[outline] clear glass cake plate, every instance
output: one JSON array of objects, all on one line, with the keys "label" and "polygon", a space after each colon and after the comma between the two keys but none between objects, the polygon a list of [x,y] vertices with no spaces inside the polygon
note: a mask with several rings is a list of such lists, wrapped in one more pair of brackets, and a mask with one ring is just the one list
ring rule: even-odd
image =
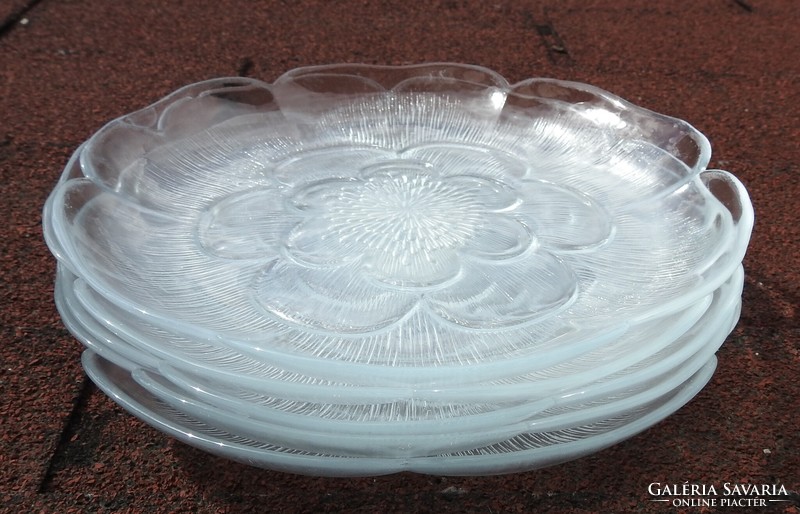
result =
[{"label": "clear glass cake plate", "polygon": [[210,340],[256,358],[263,356],[287,369],[335,380],[362,376],[370,384],[458,382],[468,375],[490,381],[507,373],[509,365],[530,369],[535,363],[569,358],[599,338],[641,321],[678,311],[716,290],[742,261],[752,224],[752,209],[743,186],[726,171],[704,171],[711,153],[706,138],[687,123],[642,109],[591,86],[536,78],[511,85],[491,70],[465,65],[436,64],[403,68],[344,65],[295,69],[271,84],[249,79],[218,79],[185,87],[150,107],[111,122],[79,149],[47,203],[44,220],[47,242],[61,262],[114,304],[194,339]]},{"label": "clear glass cake plate", "polygon": [[[623,380],[635,370],[637,374],[652,373],[672,359],[692,336],[687,333],[717,314],[708,311],[712,303],[717,311],[720,298],[712,298],[723,294],[726,303],[741,296],[741,268],[724,284],[722,289],[674,315],[649,321],[633,327],[601,347],[554,366],[529,369],[519,375],[508,374],[500,380],[433,386],[423,383],[400,386],[366,386],[356,381],[333,382],[317,377],[290,372],[268,362],[259,362],[230,350],[217,349],[206,341],[191,341],[179,335],[134,320],[122,310],[109,303],[62,267],[57,284],[60,310],[70,309],[69,316],[89,329],[108,351],[112,351],[138,366],[155,371],[197,392],[206,392],[208,400],[224,408],[271,397],[300,402],[370,404],[386,399],[410,397],[422,401],[463,403],[481,401],[505,402],[546,397],[556,392],[566,391],[615,376]],[[131,367],[112,358],[114,362],[127,368]]]},{"label": "clear glass cake plate", "polygon": [[[309,474],[366,475],[408,470],[444,474],[486,474],[530,469],[585,455],[633,435],[673,412],[697,393],[713,372],[716,351],[739,317],[743,260],[753,223],[753,210],[743,185],[729,172],[705,169],[711,156],[708,140],[688,123],[643,109],[590,85],[538,78],[511,84],[492,70],[469,65],[442,63],[414,66],[329,65],[292,70],[271,83],[245,78],[216,79],[187,86],[146,108],[110,122],[76,150],[43,209],[45,241],[59,262],[56,301],[66,325],[86,346],[84,368],[103,390],[136,416],[182,440],[221,455],[262,466]],[[415,403],[426,407],[406,416],[404,407]]]},{"label": "clear glass cake plate", "polygon": [[[513,437],[529,426],[562,430],[572,428],[569,424],[616,417],[637,409],[674,388],[707,361],[723,341],[737,319],[742,277],[741,269],[716,294],[712,306],[695,325],[677,341],[638,364],[611,376],[580,384],[577,389],[553,390],[546,396],[547,382],[531,382],[529,402],[523,398],[512,404],[506,399],[489,405],[479,394],[469,404],[418,399],[396,401],[375,395],[372,404],[335,403],[317,404],[254,395],[232,396],[230,391],[237,391],[236,382],[227,386],[228,392],[217,393],[214,382],[198,378],[188,381],[168,375],[169,379],[153,371],[150,363],[126,365],[137,383],[160,400],[203,422],[252,439],[319,452],[337,452],[341,455],[391,458],[424,456],[439,451],[465,450]],[[60,310],[71,331],[95,351],[116,362],[114,352],[103,352],[109,338],[71,319],[76,302],[64,302],[70,291],[61,281],[57,289]],[[480,384],[482,390],[503,389],[508,384]]]},{"label": "clear glass cake plate", "polygon": [[482,475],[519,472],[556,464],[591,454],[636,435],[674,412],[694,397],[710,379],[716,365],[716,358],[712,356],[708,362],[688,380],[670,392],[637,409],[617,418],[590,423],[557,433],[523,434],[501,444],[450,454],[414,458],[346,457],[292,448],[258,441],[200,422],[181,410],[174,409],[157,399],[139,386],[126,371],[88,350],[83,353],[83,365],[92,380],[107,394],[129,412],[150,425],[185,443],[211,453],[247,464],[280,471],[317,476],[371,476],[407,471],[444,475]]}]

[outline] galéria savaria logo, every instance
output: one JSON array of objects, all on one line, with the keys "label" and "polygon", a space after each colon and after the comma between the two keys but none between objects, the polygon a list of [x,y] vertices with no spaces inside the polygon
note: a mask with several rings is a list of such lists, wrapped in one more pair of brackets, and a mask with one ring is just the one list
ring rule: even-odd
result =
[{"label": "gal\u00e9ria savaria logo", "polygon": [[716,484],[694,483],[687,482],[671,484],[671,483],[652,482],[647,486],[651,501],[664,503],[676,507],[765,507],[777,503],[794,503],[797,493],[792,493],[782,484],[760,484],[725,482]]}]

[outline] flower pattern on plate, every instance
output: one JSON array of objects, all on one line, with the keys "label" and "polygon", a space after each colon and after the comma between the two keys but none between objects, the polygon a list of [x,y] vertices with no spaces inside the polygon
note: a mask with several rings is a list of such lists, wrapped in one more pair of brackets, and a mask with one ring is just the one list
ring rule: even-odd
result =
[{"label": "flower pattern on plate", "polygon": [[[687,123],[644,110],[590,86],[535,78],[511,85],[492,71],[462,64],[415,67],[330,66],[293,70],[271,84],[244,78],[214,80],[185,87],[153,105],[108,124],[75,154],[45,208],[45,235],[61,262],[116,304],[157,325],[299,370],[319,359],[342,364],[340,372],[352,375],[344,363],[384,365],[381,381],[440,380],[443,368],[481,364],[485,379],[505,372],[512,361],[529,371],[531,363],[520,356],[535,357],[536,365],[587,350],[582,341],[599,344],[598,329],[614,333],[633,323],[674,312],[714,290],[742,258],[753,215],[746,202],[731,210],[722,205],[700,176],[711,152],[707,140]],[[736,180],[722,174],[714,182],[732,202],[747,197]]]},{"label": "flower pattern on plate", "polygon": [[[396,151],[359,147],[319,148],[300,152],[271,169],[271,183],[222,198],[201,216],[198,231],[200,243],[209,254],[230,259],[263,259],[266,265],[257,280],[255,298],[265,311],[278,319],[333,333],[364,333],[377,331],[397,323],[418,309],[459,326],[475,329],[507,328],[545,317],[569,305],[576,295],[578,280],[558,253],[594,248],[607,242],[613,231],[609,216],[593,199],[569,188],[529,178],[527,166],[511,154],[488,148],[432,142]],[[556,223],[563,227],[557,237],[536,229]]]}]

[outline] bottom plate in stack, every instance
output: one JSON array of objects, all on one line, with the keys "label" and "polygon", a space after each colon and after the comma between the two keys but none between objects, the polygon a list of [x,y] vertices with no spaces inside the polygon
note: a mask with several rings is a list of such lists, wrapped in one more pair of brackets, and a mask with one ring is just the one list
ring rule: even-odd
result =
[{"label": "bottom plate in stack", "polygon": [[113,364],[87,349],[83,356],[83,366],[89,376],[105,393],[126,410],[153,427],[185,443],[210,453],[247,464],[280,471],[319,476],[373,476],[404,471],[446,475],[480,475],[519,472],[561,463],[599,451],[631,437],[669,416],[693,398],[709,380],[716,366],[716,358],[712,357],[702,368],[669,394],[658,399],[653,408],[625,416],[575,428],[549,440],[540,434],[524,434],[505,442],[469,451],[425,457],[406,458],[346,457],[294,449],[258,441],[211,426],[163,403],[138,385],[127,370]]},{"label": "bottom plate in stack", "polygon": [[[140,352],[115,337],[73,303],[70,289],[73,283],[66,274],[58,280],[57,303],[67,326],[89,348],[84,355],[84,368],[97,385],[122,406],[151,425],[183,441],[216,454],[263,467],[313,475],[361,476],[407,471],[456,475],[514,472],[546,466],[592,453],[629,437],[668,416],[692,398],[710,378],[716,362],[713,355],[738,318],[742,276],[740,268],[716,294],[710,308],[684,336],[695,338],[682,351],[693,351],[679,359],[665,351],[651,355],[649,360],[673,359],[669,367],[650,377],[640,371],[638,381],[630,379],[602,382],[552,398],[550,402],[531,402],[520,407],[530,409],[527,415],[510,423],[499,415],[497,426],[482,427],[465,422],[470,428],[459,433],[444,432],[413,435],[377,429],[374,434],[352,431],[353,423],[331,424],[330,420],[315,420],[309,417],[296,426],[271,420],[266,408],[264,418],[255,418],[224,409],[225,405],[209,404],[191,394],[192,388],[172,382],[156,372],[159,360]],[[116,352],[128,348],[124,355]]]}]

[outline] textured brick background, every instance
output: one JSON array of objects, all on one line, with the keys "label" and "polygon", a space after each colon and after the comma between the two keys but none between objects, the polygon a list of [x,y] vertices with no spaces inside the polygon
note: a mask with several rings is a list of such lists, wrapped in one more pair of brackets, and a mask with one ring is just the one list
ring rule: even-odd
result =
[{"label": "textured brick background", "polygon": [[[12,512],[261,512],[268,511],[445,512],[668,512],[667,506],[649,501],[646,484],[656,481],[672,483],[782,483],[794,493],[789,501],[759,511],[796,512],[800,509],[800,381],[798,304],[800,159],[800,3],[795,0],[637,0],[327,1],[194,0],[190,1],[6,0],[0,7],[0,185],[5,223],[0,224],[2,310],[0,363],[0,510]],[[40,208],[72,151],[106,121],[145,106],[184,84],[218,76],[245,75],[270,81],[288,69],[302,65],[341,62],[396,64],[454,60],[495,69],[513,82],[537,75],[589,82],[653,110],[688,120],[709,137],[714,149],[711,166],[732,170],[748,187],[756,209],[756,226],[747,258],[743,318],[719,353],[720,365],[710,384],[686,407],[641,435],[591,457],[540,471],[497,477],[451,478],[406,474],[364,479],[320,479],[253,469],[212,457],[165,437],[119,409],[86,379],[79,365],[80,345],[64,330],[52,302],[54,263],[42,241]]]}]

